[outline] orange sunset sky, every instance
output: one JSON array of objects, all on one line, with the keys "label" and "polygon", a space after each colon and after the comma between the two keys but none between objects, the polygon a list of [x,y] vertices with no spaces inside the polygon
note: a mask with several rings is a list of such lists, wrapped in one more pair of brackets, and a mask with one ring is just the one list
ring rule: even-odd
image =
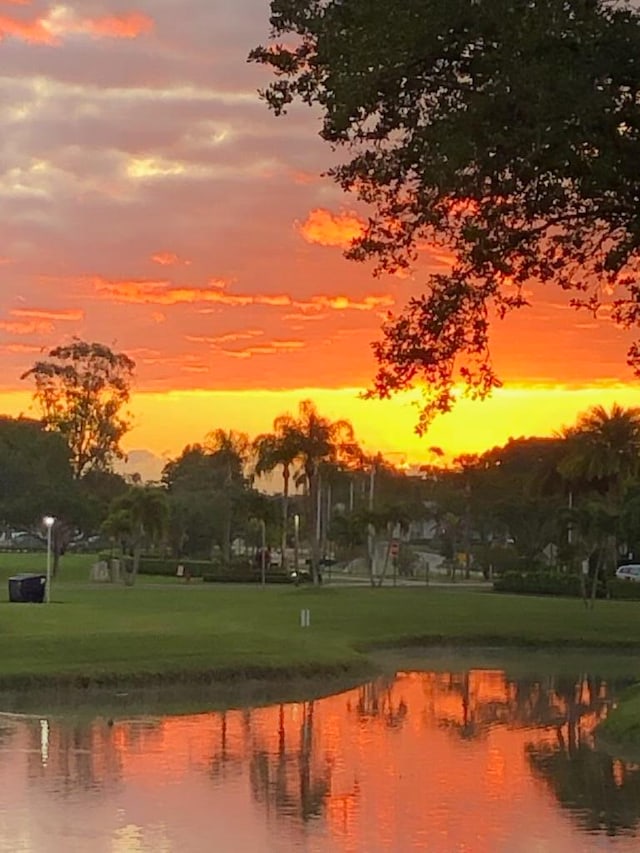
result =
[{"label": "orange sunset sky", "polygon": [[311,396],[325,415],[350,418],[367,451],[382,451],[395,463],[424,461],[432,444],[452,453],[482,450],[518,435],[549,433],[575,420],[576,414],[594,403],[640,405],[640,393],[624,359],[630,336],[587,314],[575,314],[560,291],[533,287],[535,306],[495,326],[492,352],[506,387],[485,403],[463,402],[453,414],[440,418],[423,440],[412,432],[417,419],[411,395],[381,403],[357,399],[375,372],[370,343],[378,336],[381,319],[418,291],[428,271],[447,268],[448,256],[425,247],[410,278],[373,278],[370,267],[345,261],[341,251],[357,233],[367,212],[321,175],[335,156],[317,137],[318,115],[296,106],[286,118],[276,119],[259,100],[256,90],[270,80],[266,70],[246,63],[247,52],[268,35],[267,0],[82,0],[62,4],[45,0],[0,0],[0,214],[0,341],[3,368],[0,377],[0,412],[32,414],[29,389],[19,377],[44,350],[78,336],[107,343],[135,358],[137,373],[131,407],[135,425],[125,442],[135,464],[153,464],[154,458],[175,454],[216,427],[242,429],[252,435],[270,429],[273,418]]}]

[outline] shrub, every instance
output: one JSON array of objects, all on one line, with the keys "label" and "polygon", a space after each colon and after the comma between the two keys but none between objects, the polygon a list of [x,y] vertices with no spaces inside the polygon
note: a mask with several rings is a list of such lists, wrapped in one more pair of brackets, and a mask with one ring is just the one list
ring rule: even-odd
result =
[{"label": "shrub", "polygon": [[608,581],[608,593],[612,599],[625,600],[640,600],[640,583],[622,579],[614,578]]},{"label": "shrub", "polygon": [[[550,572],[508,572],[495,580],[493,587],[495,591],[524,594],[547,595],[578,597],[582,596],[581,575]],[[606,587],[602,580],[598,585],[597,596],[603,598],[606,594]],[[590,579],[587,579],[587,591],[590,592]]]},{"label": "shrub", "polygon": [[[262,576],[260,571],[248,568],[239,571],[235,571],[226,569],[220,569],[203,574],[203,581],[207,583],[261,583]],[[275,583],[288,583],[292,581],[289,575],[280,571],[267,571],[265,574],[265,582],[270,584]]]},{"label": "shrub", "polygon": [[150,575],[175,576],[177,573],[178,564],[184,567],[185,573],[192,577],[201,577],[206,572],[211,570],[213,564],[209,561],[183,560],[175,558],[160,558],[142,557],[140,561],[139,574]]}]

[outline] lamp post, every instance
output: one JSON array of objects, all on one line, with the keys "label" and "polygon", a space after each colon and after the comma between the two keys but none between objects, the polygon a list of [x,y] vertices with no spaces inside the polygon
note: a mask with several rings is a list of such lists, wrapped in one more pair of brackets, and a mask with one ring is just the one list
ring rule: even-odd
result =
[{"label": "lamp post", "polygon": [[294,567],[296,582],[297,583],[299,579],[299,530],[300,516],[296,513],[294,516]]},{"label": "lamp post", "polygon": [[55,518],[52,516],[44,516],[43,522],[47,530],[47,552],[46,575],[46,582],[45,599],[47,604],[50,603],[51,564],[52,548],[52,528],[55,522]]}]

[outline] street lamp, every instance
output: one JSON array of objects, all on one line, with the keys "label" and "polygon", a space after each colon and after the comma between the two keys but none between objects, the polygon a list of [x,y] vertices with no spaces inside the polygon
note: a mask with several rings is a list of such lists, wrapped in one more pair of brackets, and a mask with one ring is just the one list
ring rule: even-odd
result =
[{"label": "street lamp", "polygon": [[297,583],[299,579],[299,532],[300,516],[297,514],[294,515],[294,569]]},{"label": "street lamp", "polygon": [[47,530],[47,554],[46,577],[46,588],[45,592],[46,600],[46,604],[50,603],[51,564],[52,548],[52,528],[55,522],[55,518],[52,516],[44,516],[43,522]]}]

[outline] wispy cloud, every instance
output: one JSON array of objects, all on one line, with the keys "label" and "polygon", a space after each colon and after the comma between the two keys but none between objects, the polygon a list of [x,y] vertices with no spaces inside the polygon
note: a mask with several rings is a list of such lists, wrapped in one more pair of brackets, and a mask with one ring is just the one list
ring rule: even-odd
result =
[{"label": "wispy cloud", "polygon": [[17,335],[37,335],[46,334],[53,331],[54,325],[51,321],[34,319],[32,320],[0,320],[0,329],[10,334]]},{"label": "wispy cloud", "polygon": [[23,309],[14,309],[10,312],[12,316],[25,319],[42,320],[49,322],[59,322],[57,321],[70,322],[79,321],[83,319],[85,313],[80,309],[39,310],[37,309]]},{"label": "wispy cloud", "polygon": [[354,310],[359,311],[375,311],[381,308],[391,307],[394,303],[394,298],[386,294],[378,295],[367,295],[360,299],[355,299],[343,294],[331,295],[327,294],[313,295],[307,300],[296,300],[287,294],[241,293],[232,293],[227,288],[228,281],[221,279],[212,279],[208,287],[175,286],[169,280],[109,280],[99,276],[88,279],[96,293],[103,298],[128,303],[161,305],[165,306],[185,304],[214,304],[219,306],[234,307],[263,306],[281,308],[297,308],[303,311],[316,311],[327,309],[334,311]]},{"label": "wispy cloud", "polygon": [[310,212],[306,220],[298,225],[298,229],[303,238],[309,243],[325,246],[346,248],[350,246],[352,242],[363,234],[365,227],[364,221],[353,212],[345,212],[335,214],[324,208],[316,208]]},{"label": "wispy cloud", "polygon": [[236,350],[222,349],[223,354],[232,358],[243,359],[247,359],[256,356],[271,355],[283,352],[290,352],[304,349],[305,345],[304,341],[294,340],[274,340],[260,345],[253,345],[242,349]]},{"label": "wispy cloud", "polygon": [[177,254],[173,252],[157,252],[151,256],[151,260],[155,263],[161,266],[191,265],[191,261],[182,258]]},{"label": "wispy cloud", "polygon": [[258,338],[264,335],[263,331],[256,329],[250,329],[245,331],[233,332],[217,335],[210,336],[204,335],[186,335],[186,340],[195,343],[203,343],[213,346]]}]

